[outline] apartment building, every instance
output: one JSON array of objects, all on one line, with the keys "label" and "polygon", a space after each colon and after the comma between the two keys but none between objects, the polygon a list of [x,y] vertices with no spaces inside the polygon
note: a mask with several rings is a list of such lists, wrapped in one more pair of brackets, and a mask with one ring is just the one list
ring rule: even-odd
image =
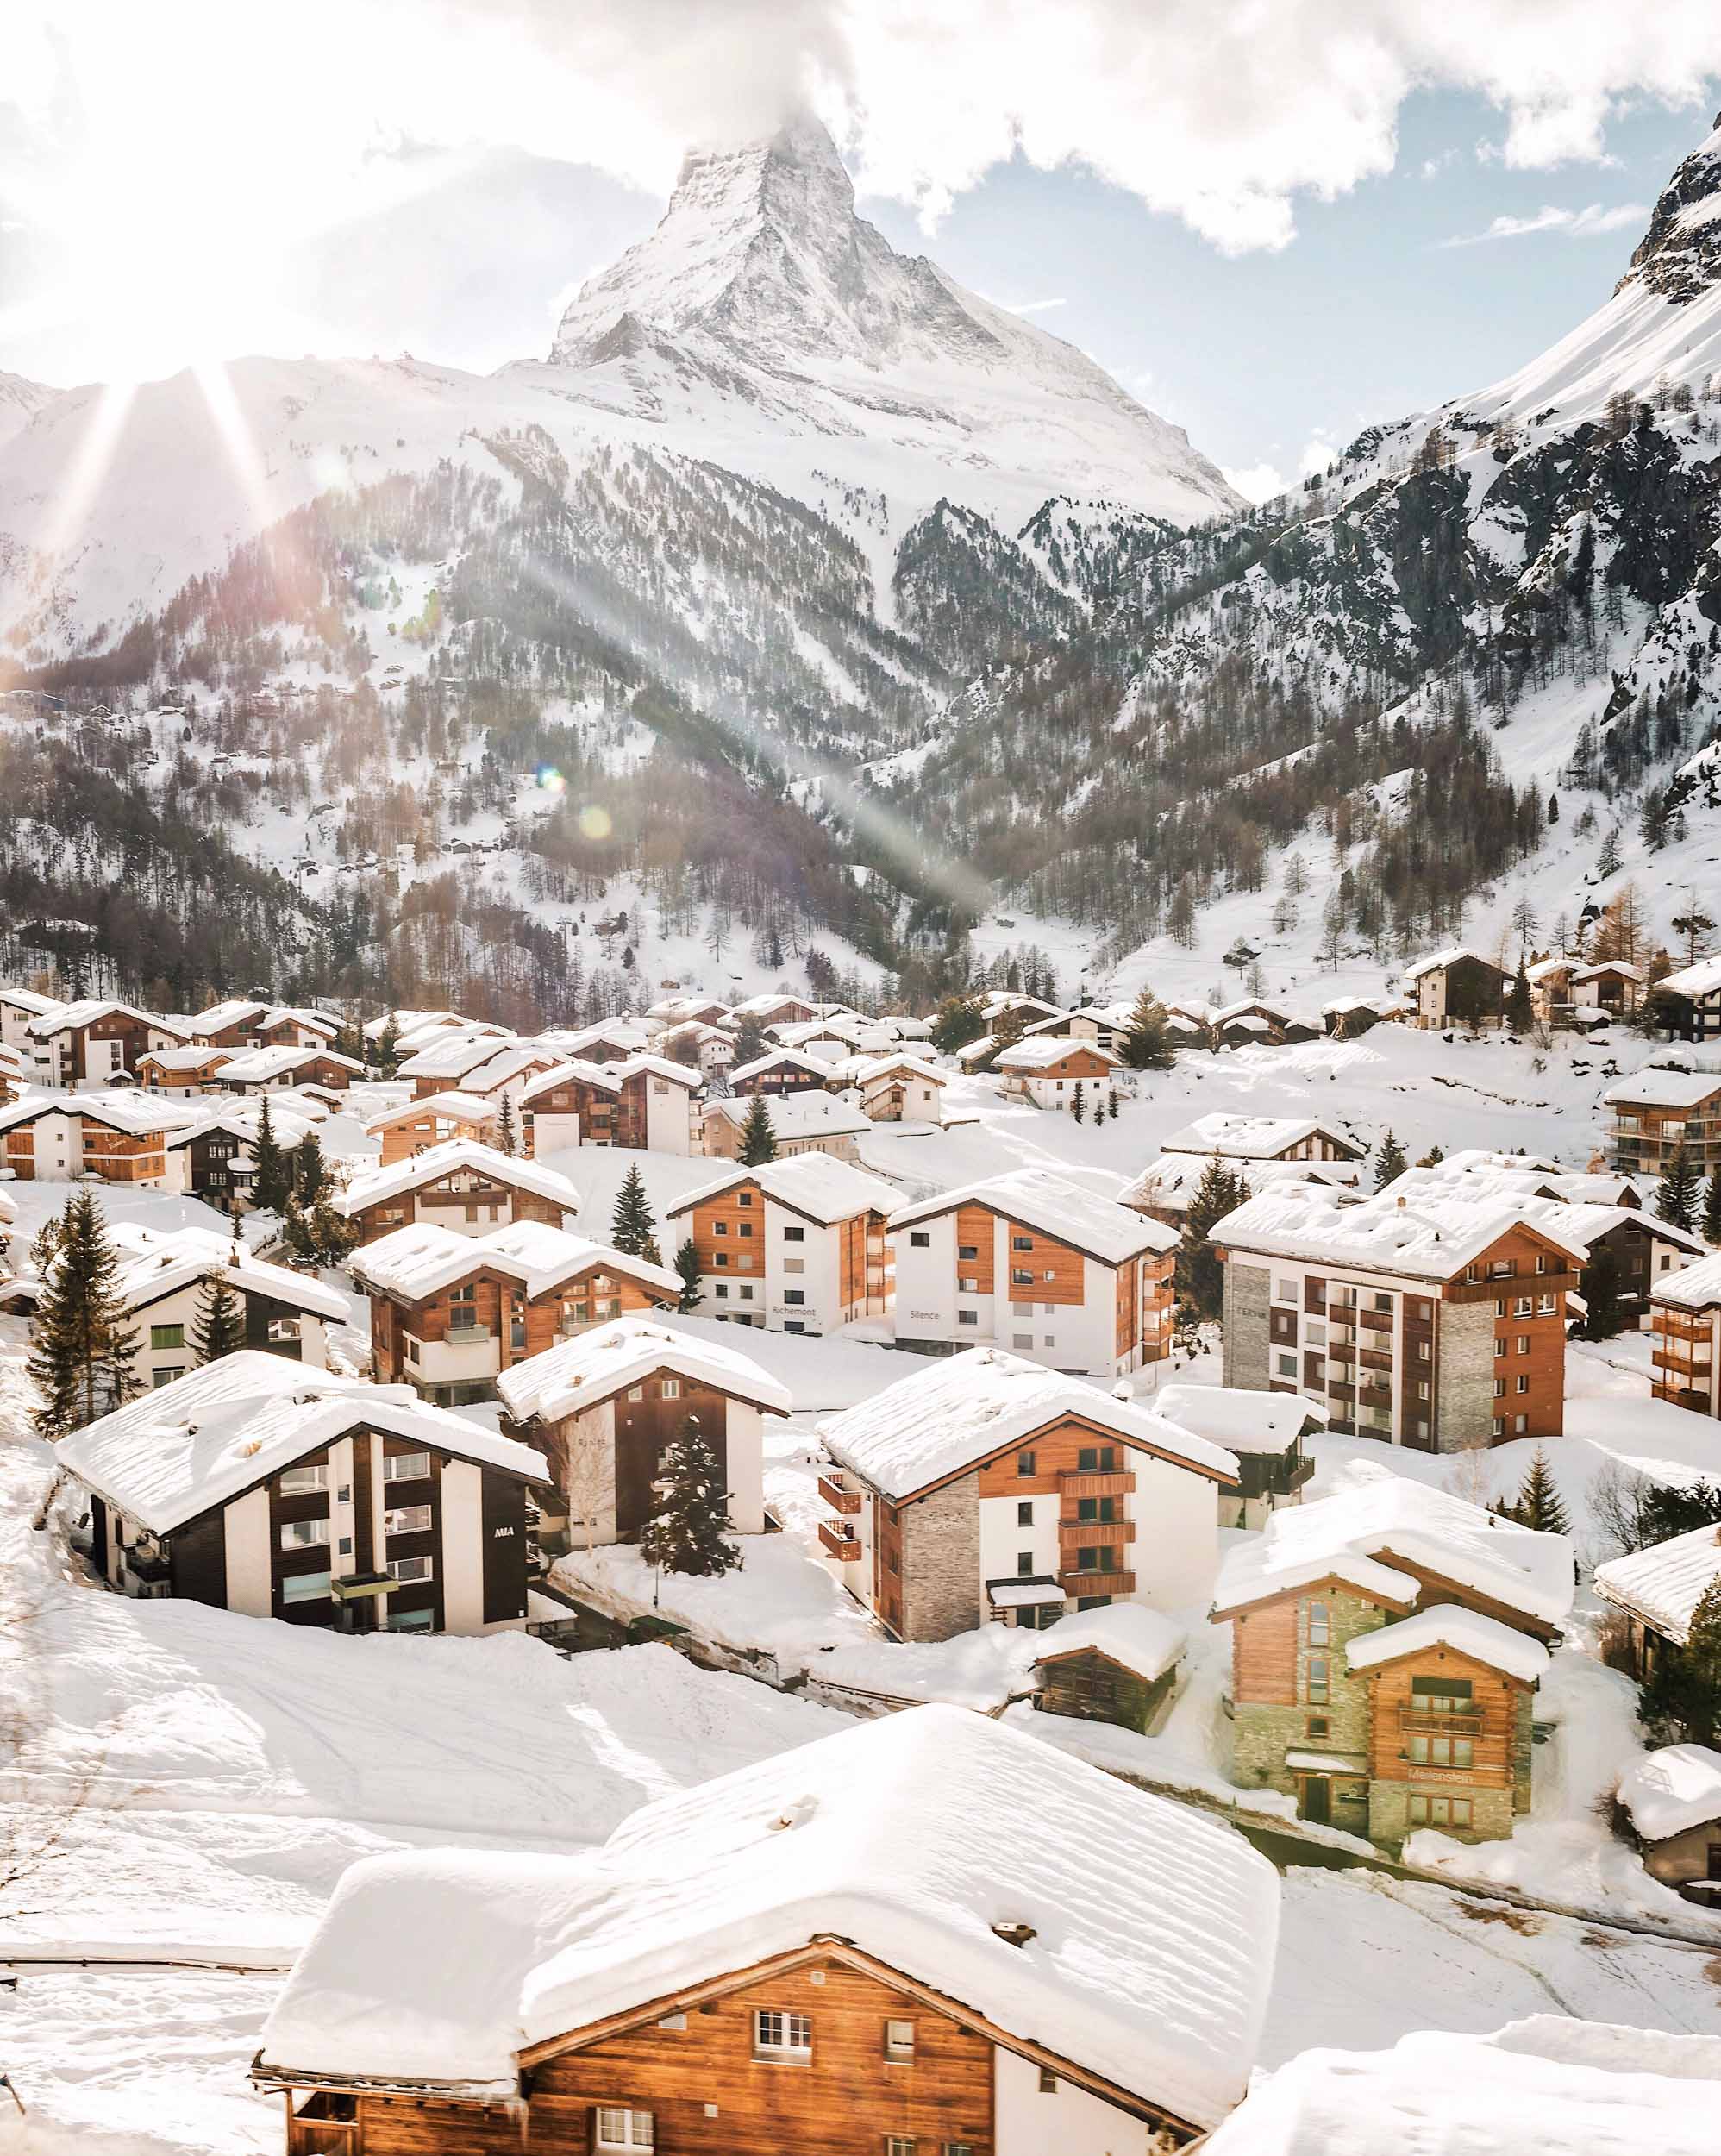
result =
[{"label": "apartment building", "polygon": [[699,1256],[700,1314],[774,1331],[826,1335],[862,1318],[886,1316],[892,1307],[895,1278],[886,1223],[899,1194],[896,1187],[843,1161],[811,1152],[753,1168],[738,1168],[682,1196],[665,1212],[667,1241],[676,1246],[690,1237]]},{"label": "apartment building", "polygon": [[1601,1100],[1613,1113],[1609,1135],[1612,1166],[1620,1173],[1657,1180],[1682,1148],[1687,1160],[1706,1172],[1721,1164],[1721,1073],[1651,1066],[1610,1084]]},{"label": "apartment building", "polygon": [[943,1124],[942,1096],[948,1081],[948,1075],[914,1056],[900,1052],[888,1052],[880,1056],[854,1057],[842,1073],[846,1081],[859,1092],[860,1112],[870,1122]]},{"label": "apartment building", "polygon": [[211,1284],[219,1278],[240,1306],[246,1347],[318,1369],[327,1366],[325,1327],[348,1321],[347,1299],[310,1275],[262,1261],[238,1240],[195,1227],[165,1231],[121,1221],[109,1230],[119,1259],[113,1289],[131,1326],[133,1376],[144,1388],[155,1389],[186,1375],[197,1362],[196,1340]]},{"label": "apartment building", "polygon": [[1216,1225],[1211,1238],[1223,1257],[1224,1381],[1228,1386],[1295,1391],[1327,1408],[1332,1430],[1441,1452],[1516,1438],[1557,1436],[1563,1429],[1566,1294],[1576,1291],[1586,1247],[1552,1222],[1556,1208],[1431,1195],[1409,1200],[1386,1194],[1349,1205],[1337,1194],[1302,1187],[1256,1197]]},{"label": "apartment building", "polygon": [[358,1175],[334,1201],[336,1209],[359,1227],[360,1243],[368,1244],[397,1228],[416,1222],[437,1224],[472,1238],[512,1221],[535,1220],[560,1229],[569,1225],[580,1206],[576,1190],[566,1178],[533,1161],[510,1156],[467,1140],[454,1140]]},{"label": "apartment building", "polygon": [[1046,1036],[1023,1039],[998,1051],[993,1066],[1003,1078],[1004,1096],[1025,1099],[1043,1110],[1068,1110],[1075,1106],[1079,1092],[1085,1107],[1104,1099],[1122,1066],[1119,1057],[1095,1043]]},{"label": "apartment building", "polygon": [[1424,1826],[1468,1840],[1505,1837],[1530,1807],[1532,1773],[1532,1696],[1575,1594],[1574,1552],[1566,1537],[1529,1531],[1445,1492],[1378,1468],[1329,1498],[1270,1515],[1263,1532],[1230,1549],[1221,1567],[1211,1618],[1232,1625],[1231,1777],[1238,1786],[1271,1788],[1296,1797],[1299,1814],[1395,1846]]},{"label": "apartment building", "polygon": [[895,1332],[899,1344],[940,1355],[981,1344],[1004,1346],[1060,1370],[1115,1378],[1161,1357],[1170,1347],[1176,1234],[1168,1228],[1048,1170],[1023,1169],[900,1208],[889,1218],[896,1262]]},{"label": "apartment building", "polygon": [[1654,988],[1657,1008],[1662,1018],[1662,1028],[1670,1037],[1700,1042],[1721,1040],[1721,958],[1712,957],[1666,975]]},{"label": "apartment building", "polygon": [[703,1084],[699,1072],[654,1056],[638,1053],[607,1064],[560,1061],[523,1084],[517,1098],[523,1145],[529,1154],[540,1157],[579,1145],[612,1145],[688,1156],[694,1151],[694,1101]]},{"label": "apartment building", "polygon": [[381,1382],[408,1384],[440,1405],[456,1407],[493,1398],[500,1373],[592,1326],[632,1313],[677,1307],[681,1283],[672,1271],[536,1220],[516,1220],[474,1237],[429,1222],[401,1227],[366,1246],[352,1260],[352,1275],[370,1298],[372,1374]]},{"label": "apartment building", "polygon": [[1068,1611],[1136,1601],[1167,1613],[1205,1602],[1217,1569],[1217,1495],[1239,1480],[1236,1456],[1130,1401],[993,1347],[976,1348],[900,1379],[865,1402],[821,1422],[818,1433],[833,1464],[819,1484],[835,1520],[819,1526],[820,1542],[848,1589],[899,1639],[944,1640],[992,1620],[1035,1628],[1054,1623]]},{"label": "apartment building", "polygon": [[[846,1099],[815,1088],[773,1096],[768,1107],[778,1160],[816,1151],[840,1160],[858,1163],[860,1141],[873,1127],[868,1117]],[[699,1113],[701,1149],[707,1156],[732,1160],[739,1156],[742,1128],[753,1105],[749,1097],[729,1095],[705,1100]]]},{"label": "apartment building", "polygon": [[1453,1025],[1499,1026],[1504,1016],[1507,977],[1501,968],[1468,948],[1458,945],[1427,956],[1405,968],[1403,982],[1415,1000],[1415,1024],[1419,1030],[1439,1030]]},{"label": "apartment building", "polygon": [[89,1497],[91,1558],[98,1574],[119,1592],[141,1598],[183,1597],[255,1617],[349,1632],[416,1630],[479,1634],[522,1627],[527,1614],[529,1499],[549,1480],[541,1455],[472,1421],[427,1405],[409,1393],[247,1350],[197,1369],[114,1411],[59,1442],[58,1463]]},{"label": "apartment building", "polygon": [[19,986],[0,985],[0,1047],[18,1050],[28,1062],[34,1056],[34,1044],[31,1025],[63,1007],[58,1000]]},{"label": "apartment building", "polygon": [[166,1145],[168,1134],[194,1121],[194,1112],[185,1104],[144,1096],[138,1092],[77,1093],[31,1088],[0,1109],[0,1163],[20,1181],[65,1182],[91,1175],[107,1182],[158,1188],[173,1187],[173,1167]]},{"label": "apartment building", "polygon": [[228,1000],[188,1019],[192,1044],[236,1050],[275,1047],[332,1047],[341,1031],[338,1021],[321,1012],[241,1000]]},{"label": "apartment building", "polygon": [[338,1094],[365,1076],[364,1065],[320,1044],[312,1046],[285,1044],[235,1052],[216,1070],[214,1082],[220,1090],[250,1096],[310,1085]]},{"label": "apartment building", "polygon": [[1708,1257],[1657,1282],[1649,1292],[1653,1395],[1656,1398],[1711,1417],[1721,1417],[1721,1255]]},{"label": "apartment building", "polygon": [[139,1086],[146,1091],[161,1094],[169,1098],[188,1099],[216,1090],[216,1075],[235,1058],[236,1051],[221,1046],[197,1045],[148,1051],[139,1057],[134,1075]]},{"label": "apartment building", "polygon": [[487,1146],[494,1146],[500,1112],[499,1103],[456,1089],[414,1099],[368,1117],[365,1124],[366,1133],[378,1138],[381,1147],[379,1165],[389,1166],[432,1146],[462,1138]]},{"label": "apartment building", "polygon": [[150,1012],[112,1000],[87,1000],[59,1006],[29,1021],[27,1028],[37,1079],[45,1086],[74,1091],[103,1088],[135,1077],[138,1059],[148,1051],[189,1045],[185,1031]]}]

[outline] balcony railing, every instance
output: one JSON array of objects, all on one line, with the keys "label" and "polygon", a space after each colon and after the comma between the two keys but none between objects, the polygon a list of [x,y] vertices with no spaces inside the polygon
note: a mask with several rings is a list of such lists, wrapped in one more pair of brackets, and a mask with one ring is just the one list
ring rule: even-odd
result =
[{"label": "balcony railing", "polygon": [[1061,1519],[1059,1525],[1061,1550],[1067,1551],[1086,1547],[1100,1547],[1134,1541],[1137,1525],[1133,1520],[1094,1520]]},{"label": "balcony railing", "polygon": [[1132,1471],[1102,1470],[1061,1470],[1058,1478],[1060,1495],[1064,1500],[1122,1495],[1134,1493],[1136,1478]]},{"label": "balcony railing", "polygon": [[290,2115],[287,2134],[287,2156],[347,2156],[357,2148],[360,2128],[354,2097],[318,2091],[309,2097],[301,2109]]},{"label": "balcony railing", "polygon": [[831,1476],[822,1473],[817,1479],[818,1494],[832,1509],[841,1514],[852,1515],[860,1513],[862,1504],[861,1492],[849,1489]]},{"label": "balcony railing", "polygon": [[852,1531],[841,1523],[821,1520],[818,1524],[819,1539],[826,1554],[842,1562],[858,1561],[864,1553],[864,1545]]},{"label": "balcony railing", "polygon": [[1450,1735],[1473,1738],[1486,1730],[1488,1720],[1481,1709],[1430,1712],[1409,1704],[1400,1704],[1398,1712],[1398,1726],[1402,1731],[1420,1734]]},{"label": "balcony railing", "polygon": [[1102,1572],[1098,1570],[1073,1569],[1060,1570],[1059,1583],[1067,1595],[1080,1598],[1103,1595],[1119,1599],[1134,1595],[1136,1575],[1132,1571]]}]

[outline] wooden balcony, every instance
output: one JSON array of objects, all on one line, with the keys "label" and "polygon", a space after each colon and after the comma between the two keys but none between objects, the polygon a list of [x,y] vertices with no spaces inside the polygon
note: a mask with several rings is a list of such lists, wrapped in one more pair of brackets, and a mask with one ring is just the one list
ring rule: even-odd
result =
[{"label": "wooden balcony", "polygon": [[864,1545],[842,1523],[823,1521],[818,1522],[818,1536],[825,1554],[842,1562],[857,1562],[864,1553]]},{"label": "wooden balcony", "polygon": [[1473,1738],[1486,1731],[1489,1720],[1481,1709],[1430,1712],[1409,1704],[1401,1704],[1397,1710],[1398,1727],[1404,1732],[1419,1734],[1447,1735]]},{"label": "wooden balcony", "polygon": [[1364,1310],[1358,1313],[1358,1320],[1361,1326],[1372,1331],[1390,1332],[1392,1329],[1394,1321],[1391,1313]]},{"label": "wooden balcony", "polygon": [[360,2146],[355,2101],[352,2096],[319,2091],[307,2097],[302,2109],[289,2114],[285,2156],[353,2156]]},{"label": "wooden balcony", "polygon": [[817,1480],[819,1495],[833,1511],[843,1515],[859,1514],[863,1501],[861,1492],[848,1489],[829,1475],[821,1473]]},{"label": "wooden balcony", "polygon": [[1081,1598],[1103,1595],[1117,1598],[1128,1598],[1135,1594],[1136,1576],[1133,1571],[1105,1572],[1076,1569],[1059,1572],[1059,1584],[1068,1596]]},{"label": "wooden balcony", "polygon": [[1133,1471],[1098,1471],[1065,1470],[1060,1472],[1058,1479],[1061,1499],[1067,1501],[1093,1497],[1114,1496],[1132,1494],[1136,1485]]},{"label": "wooden balcony", "polygon": [[1059,1522],[1061,1554],[1083,1548],[1105,1546],[1134,1541],[1137,1525],[1133,1520],[1096,1520],[1061,1519]]},{"label": "wooden balcony", "polygon": [[1390,1352],[1375,1349],[1363,1349],[1359,1358],[1363,1369],[1391,1373],[1393,1367],[1393,1360]]}]

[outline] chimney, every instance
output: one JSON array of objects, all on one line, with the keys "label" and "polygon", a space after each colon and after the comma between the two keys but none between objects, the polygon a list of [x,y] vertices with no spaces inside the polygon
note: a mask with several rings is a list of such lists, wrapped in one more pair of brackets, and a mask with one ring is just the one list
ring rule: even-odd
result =
[{"label": "chimney", "polygon": [[1023,1921],[996,1921],[991,1927],[992,1933],[1004,1942],[1018,1948],[1023,1947],[1037,1934],[1034,1927]]}]

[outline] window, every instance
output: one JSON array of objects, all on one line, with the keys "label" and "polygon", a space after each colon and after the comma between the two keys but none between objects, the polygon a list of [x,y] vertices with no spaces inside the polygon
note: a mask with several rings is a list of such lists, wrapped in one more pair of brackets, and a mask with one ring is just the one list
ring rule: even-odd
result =
[{"label": "window", "polygon": [[185,1327],[183,1323],[160,1325],[152,1325],[150,1328],[150,1344],[152,1351],[183,1348],[185,1344]]},{"label": "window", "polygon": [[1500,1417],[1493,1417],[1491,1425],[1491,1435],[1496,1438],[1505,1435],[1505,1425],[1504,1419]]},{"label": "window", "polygon": [[1462,1797],[1412,1794],[1408,1800],[1409,1821],[1412,1825],[1449,1825],[1467,1828],[1472,1825],[1472,1799]]},{"label": "window", "polygon": [[[959,1245],[958,1253],[959,1261],[973,1263],[978,1261],[979,1252],[978,1246],[972,1244]],[[911,1243],[916,1239],[911,1237]]]},{"label": "window", "polygon": [[930,1237],[929,1232],[911,1232],[909,1238],[910,1247],[913,1249],[930,1249]]},{"label": "window", "polygon": [[1472,1711],[1473,1689],[1470,1680],[1413,1677],[1411,1682],[1412,1697],[1417,1711],[1427,1713],[1468,1713]]},{"label": "window", "polygon": [[1530,1389],[1530,1380],[1528,1373],[1519,1373],[1515,1380],[1515,1391],[1520,1395],[1527,1394]]},{"label": "window", "polygon": [[1036,1455],[1031,1449],[1017,1452],[1017,1470],[1019,1476],[1033,1477],[1036,1471]]},{"label": "window", "polygon": [[[801,1244],[805,1241],[805,1232],[804,1227],[799,1225],[786,1225],[784,1230],[784,1238],[785,1242]],[[923,1242],[924,1238],[919,1238]]]},{"label": "window", "polygon": [[1110,1446],[1099,1447],[1085,1447],[1079,1450],[1078,1462],[1079,1472],[1114,1472],[1116,1466],[1116,1450]]},{"label": "window", "polygon": [[431,1458],[428,1451],[385,1455],[384,1464],[384,1481],[388,1482],[427,1478],[431,1471]]},{"label": "window", "polygon": [[885,2142],[886,2156],[917,2156],[917,2143],[912,2136],[886,2135]]},{"label": "window", "polygon": [[713,1226],[713,1233],[717,1236],[726,1236],[729,1231],[728,1223],[723,1221],[717,1221]]},{"label": "window", "polygon": [[422,1609],[390,1611],[385,1621],[385,1628],[391,1632],[428,1631],[434,1628],[435,1610],[427,1607]]},{"label": "window", "polygon": [[155,1389],[175,1382],[185,1373],[183,1366],[166,1366],[157,1369],[153,1374],[153,1385]]},{"label": "window", "polygon": [[1031,1269],[1018,1268],[1012,1268],[1011,1274],[1011,1287],[1031,1286],[1035,1278]]},{"label": "window", "polygon": [[1031,1526],[1033,1523],[1033,1505],[1031,1501],[1021,1501],[1017,1506],[1017,1523],[1019,1526]]},{"label": "window", "polygon": [[330,1574],[327,1571],[289,1576],[281,1582],[282,1600],[285,1603],[293,1603],[328,1598],[330,1591]]},{"label": "window", "polygon": [[960,1326],[977,1326],[979,1320],[979,1313],[973,1311],[963,1310],[957,1313],[957,1321]]},{"label": "window", "polygon": [[432,1526],[433,1508],[429,1503],[385,1511],[384,1516],[384,1529],[385,1535],[402,1534],[429,1532]]},{"label": "window", "polygon": [[1330,1717],[1324,1715],[1310,1715],[1306,1720],[1306,1735],[1310,1739],[1326,1739],[1330,1733]]},{"label": "window", "polygon": [[1034,1346],[1034,1336],[1030,1333],[1016,1333],[1011,1336],[1012,1348],[1022,1351],[1031,1351]]},{"label": "window", "polygon": [[1275,1281],[1275,1299],[1280,1302],[1295,1305],[1299,1300],[1298,1283],[1294,1278],[1280,1277]]},{"label": "window", "polygon": [[1527,1433],[1527,1415],[1520,1413],[1513,1417],[1515,1434],[1522,1435]]},{"label": "window", "polygon": [[327,1545],[329,1539],[329,1521],[324,1519],[282,1523],[279,1531],[280,1547],[285,1551]]},{"label": "window", "polygon": [[1516,1336],[1515,1352],[1520,1356],[1528,1355],[1530,1351],[1530,1337],[1526,1335]]},{"label": "window", "polygon": [[803,1306],[805,1301],[805,1292],[801,1289],[785,1289],[783,1298],[786,1306]]},{"label": "window", "polygon": [[429,1555],[389,1559],[387,1568],[391,1578],[399,1584],[429,1583],[433,1577],[433,1560]]},{"label": "window", "polygon": [[1414,1733],[1410,1739],[1410,1756],[1411,1764],[1468,1769],[1474,1765],[1474,1743],[1471,1739]]},{"label": "window", "polygon": [[1034,1555],[1030,1550],[1017,1552],[1017,1570],[1018,1577],[1031,1577],[1034,1570]]},{"label": "window", "polygon": [[751,1238],[754,1232],[753,1222],[741,1222],[739,1225],[739,1234],[743,1238]]},{"label": "window", "polygon": [[679,1398],[682,1389],[681,1382],[679,1378],[665,1377],[660,1380],[660,1397],[666,1400]]},{"label": "window", "polygon": [[1298,1367],[1295,1354],[1281,1354],[1277,1357],[1279,1375],[1295,1378]]},{"label": "window", "polygon": [[1032,1237],[1024,1235],[1013,1235],[1011,1238],[1011,1247],[1014,1251],[1030,1251],[1034,1248]]},{"label": "window", "polygon": [[1324,1654],[1311,1654],[1307,1660],[1305,1673],[1305,1697],[1310,1703],[1326,1704],[1330,1700],[1330,1658]]},{"label": "window", "polygon": [[974,2156],[973,2145],[964,2142],[946,2141],[943,2145],[942,2156]]},{"label": "window", "polygon": [[1550,1293],[1541,1295],[1537,1303],[1537,1315],[1553,1315],[1556,1307],[1555,1296]]},{"label": "window", "polygon": [[753,1193],[744,1190],[739,1194],[737,1202],[742,1207],[750,1207],[753,1202]]},{"label": "window", "polygon": [[1311,1646],[1325,1647],[1330,1644],[1330,1607],[1324,1602],[1311,1602],[1307,1606],[1308,1644]]},{"label": "window", "polygon": [[912,2021],[886,2020],[884,2028],[884,2054],[886,2060],[898,2062],[912,2061],[915,2051],[915,2028]]},{"label": "window", "polygon": [[754,2056],[810,2063],[811,2055],[810,2018],[804,2015],[779,2010],[760,2009],[754,2012]]},{"label": "window", "polygon": [[598,2152],[653,2150],[655,2147],[654,2116],[650,2112],[599,2106],[596,2115],[595,2147]]},{"label": "window", "polygon": [[1533,1305],[1533,1299],[1526,1294],[1513,1298],[1513,1315],[1521,1317],[1531,1314]]},{"label": "window", "polygon": [[1507,1351],[1507,1344],[1503,1335],[1496,1338],[1493,1343],[1493,1351],[1496,1358],[1504,1357]]},{"label": "window", "polygon": [[1493,1393],[1494,1397],[1499,1398],[1504,1395],[1505,1389],[1505,1378],[1497,1377],[1493,1382]]}]

